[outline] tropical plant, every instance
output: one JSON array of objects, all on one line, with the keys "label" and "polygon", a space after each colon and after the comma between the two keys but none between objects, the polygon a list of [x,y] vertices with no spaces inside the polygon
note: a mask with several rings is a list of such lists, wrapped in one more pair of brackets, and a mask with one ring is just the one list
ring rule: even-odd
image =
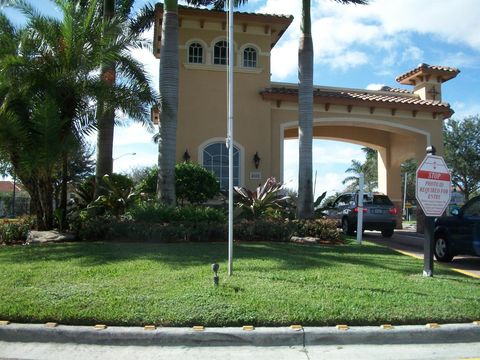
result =
[{"label": "tropical plant", "polygon": [[[73,146],[79,143],[84,135],[90,133],[95,127],[95,100],[100,99],[111,104],[115,98],[116,107],[133,118],[149,119],[149,106],[144,102],[145,98],[154,98],[151,90],[146,83],[146,76],[139,64],[130,57],[127,47],[142,43],[131,34],[123,32],[121,20],[102,21],[97,0],[88,1],[78,0],[55,0],[62,14],[60,19],[41,15],[27,2],[19,0],[9,2],[24,13],[27,19],[27,27],[17,29],[1,14],[0,34],[2,38],[0,56],[1,66],[0,70],[2,107],[0,114],[2,138],[8,139],[0,145],[9,158],[14,170],[32,197],[32,204],[37,212],[38,226],[42,229],[49,229],[53,227],[52,196],[53,169],[60,164],[62,170],[61,219],[65,219],[66,209],[66,187],[68,179],[68,160]],[[123,81],[110,88],[106,87],[98,73],[99,65],[107,59],[116,62],[117,68],[126,74],[129,81]]]},{"label": "tropical plant", "polygon": [[263,185],[259,186],[254,192],[244,187],[234,187],[235,192],[239,195],[236,205],[249,217],[256,218],[264,217],[271,210],[280,209],[282,206],[282,202],[290,198],[282,193],[283,184],[279,182],[274,178],[270,176]]},{"label": "tropical plant", "polygon": [[103,192],[104,194],[95,199],[87,208],[99,208],[106,211],[114,216],[118,219],[128,208],[134,204],[139,197],[138,193],[133,190],[133,182],[126,176],[118,174],[113,174],[111,175],[104,175],[102,182]]},{"label": "tropical plant", "polygon": [[372,192],[377,188],[378,184],[378,170],[377,151],[366,147],[362,147],[362,151],[366,154],[366,159],[364,163],[357,160],[352,160],[350,167],[345,170],[346,173],[351,173],[355,175],[346,177],[342,182],[342,184],[348,184],[347,191],[357,191],[359,188],[359,174],[362,173],[364,174],[364,190],[368,192]]},{"label": "tropical plant", "polygon": [[[313,47],[311,28],[311,0],[302,0],[302,8],[301,35],[299,44],[298,59],[299,91],[298,89],[299,103],[298,107],[299,115],[299,161],[298,194],[298,216],[302,219],[313,218],[313,195],[312,172],[312,152],[313,130]],[[357,4],[366,4],[369,0],[334,0],[344,4],[352,3]]]}]

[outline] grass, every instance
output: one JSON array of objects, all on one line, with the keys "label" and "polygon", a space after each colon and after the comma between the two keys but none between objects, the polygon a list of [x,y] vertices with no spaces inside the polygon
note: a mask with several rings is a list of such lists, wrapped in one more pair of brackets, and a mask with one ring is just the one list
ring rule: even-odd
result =
[{"label": "grass", "polygon": [[[234,244],[234,276],[227,277],[227,245],[223,243],[143,244],[123,243],[66,243],[37,246],[0,247],[0,319],[18,322],[41,322],[54,321],[65,324],[82,324],[137,325],[190,326],[196,324],[211,326],[235,326],[247,324],[267,326],[280,326],[298,323],[305,325],[331,325],[342,323],[353,325],[377,325],[382,323],[405,324],[423,324],[427,322],[469,322],[480,318],[480,286],[477,280],[437,267],[433,278],[422,277],[423,262],[372,244],[333,246],[313,246],[285,243],[248,243]],[[213,285],[211,266],[213,262],[220,262],[220,284],[216,289]]]}]

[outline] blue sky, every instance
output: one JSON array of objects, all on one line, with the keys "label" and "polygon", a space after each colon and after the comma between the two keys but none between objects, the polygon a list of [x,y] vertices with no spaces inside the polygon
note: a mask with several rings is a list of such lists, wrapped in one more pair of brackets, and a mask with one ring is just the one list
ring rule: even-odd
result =
[{"label": "blue sky", "polygon": [[[375,89],[382,85],[394,87],[405,87],[395,82],[395,77],[415,67],[420,63],[457,67],[462,71],[456,78],[443,85],[443,101],[449,102],[455,111],[454,117],[460,118],[480,113],[480,14],[477,10],[479,0],[371,0],[368,6],[342,5],[330,0],[312,0],[312,24],[315,52],[314,85]],[[301,1],[283,0],[250,0],[248,5],[241,7],[239,11],[294,15],[295,20],[272,52],[272,81],[297,83],[297,51],[300,25]],[[341,180],[346,177],[345,171],[353,159],[364,160],[364,155],[359,146],[328,141],[314,140],[314,169],[318,174],[316,192],[342,190]],[[151,135],[137,125],[116,129],[114,158],[126,153],[137,152],[136,156],[124,156],[114,162],[114,170],[118,172],[129,171],[132,167],[152,165],[157,161],[156,147],[151,141]],[[158,61],[148,52],[136,51],[136,56],[144,61],[155,83],[158,83]],[[286,161],[284,179],[290,187],[296,188],[296,161]],[[296,159],[296,141],[288,141],[285,145],[287,159]],[[46,0],[38,0],[32,3],[47,10]],[[136,6],[142,6],[146,1],[136,0]]]}]

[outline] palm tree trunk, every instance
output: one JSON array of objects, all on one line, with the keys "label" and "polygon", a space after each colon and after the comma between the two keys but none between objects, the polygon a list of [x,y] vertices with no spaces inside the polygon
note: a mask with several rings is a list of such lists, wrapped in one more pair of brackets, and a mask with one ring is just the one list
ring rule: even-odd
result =
[{"label": "palm tree trunk", "polygon": [[159,169],[157,185],[157,197],[159,201],[164,204],[173,206],[176,204],[175,185],[176,132],[177,126],[178,100],[178,80],[179,76],[178,61],[178,7],[177,0],[165,0],[162,27],[159,89],[160,95],[160,114],[159,131],[158,154],[158,165]]},{"label": "palm tree trunk", "polygon": [[[102,194],[102,188],[101,183],[104,175],[111,175],[113,171],[113,152],[114,130],[115,111],[110,104],[103,102],[98,102],[98,120],[97,147],[96,174],[95,175],[96,182],[95,191],[95,199]],[[104,84],[109,87],[113,86],[115,82],[115,63],[109,63],[102,66],[102,76]],[[104,0],[104,20],[109,21],[115,14],[115,0]]]},{"label": "palm tree trunk", "polygon": [[313,198],[312,175],[312,152],[313,130],[313,45],[311,33],[310,4],[310,0],[302,0],[303,9],[302,16],[302,24],[301,28],[302,32],[300,40],[298,57],[299,71],[299,155],[298,200],[298,217],[304,219],[313,217]]},{"label": "palm tree trunk", "polygon": [[62,157],[62,178],[60,202],[60,210],[61,210],[59,222],[60,222],[59,226],[61,231],[66,230],[67,226],[67,198],[68,176],[68,154],[64,153]]}]

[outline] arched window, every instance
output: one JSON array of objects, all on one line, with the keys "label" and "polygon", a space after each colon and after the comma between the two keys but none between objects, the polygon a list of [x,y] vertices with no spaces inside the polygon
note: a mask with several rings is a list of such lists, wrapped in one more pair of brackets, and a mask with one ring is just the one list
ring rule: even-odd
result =
[{"label": "arched window", "polygon": [[[221,189],[228,189],[228,171],[229,163],[228,150],[224,142],[216,142],[218,143],[213,143],[207,146],[203,149],[203,167],[213,172],[219,181]],[[234,145],[233,152],[233,185],[238,187],[240,178],[240,153],[238,148]]]},{"label": "arched window", "polygon": [[194,42],[189,46],[188,51],[188,62],[191,63],[195,63],[200,64],[204,62],[203,59],[203,46],[197,42]]},{"label": "arched window", "polygon": [[218,41],[214,46],[214,64],[223,65],[227,65],[227,64],[228,42],[223,40],[222,41]]},{"label": "arched window", "polygon": [[253,68],[257,67],[257,50],[251,47],[247,47],[243,52],[243,66],[246,67]]}]

